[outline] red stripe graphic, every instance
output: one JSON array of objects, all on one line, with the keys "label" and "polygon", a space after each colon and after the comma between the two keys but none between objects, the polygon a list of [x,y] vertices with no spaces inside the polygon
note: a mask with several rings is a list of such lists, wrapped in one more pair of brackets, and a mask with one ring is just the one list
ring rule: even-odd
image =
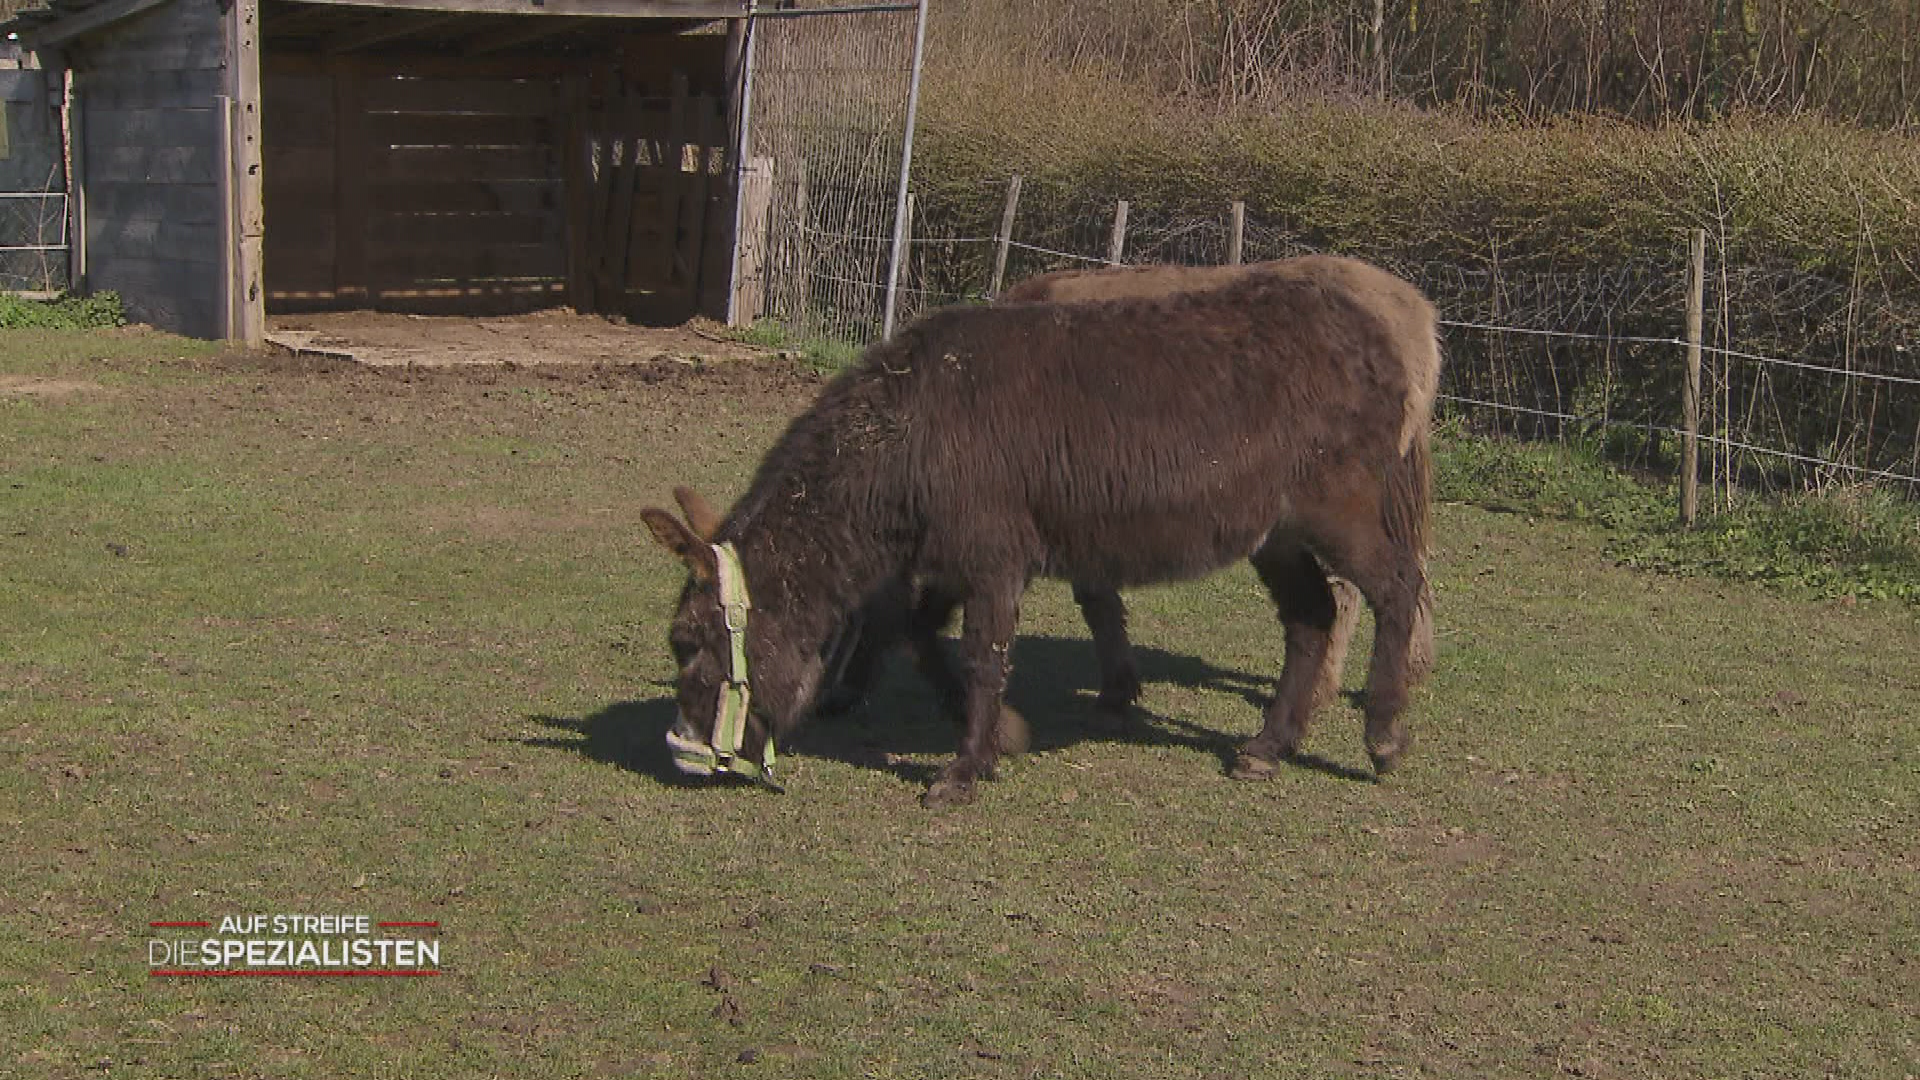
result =
[{"label": "red stripe graphic", "polygon": [[154,921],[149,924],[151,928],[203,928],[212,925],[207,921]]},{"label": "red stripe graphic", "polygon": [[437,928],[441,925],[436,921],[391,921],[377,923],[376,926],[380,928]]}]

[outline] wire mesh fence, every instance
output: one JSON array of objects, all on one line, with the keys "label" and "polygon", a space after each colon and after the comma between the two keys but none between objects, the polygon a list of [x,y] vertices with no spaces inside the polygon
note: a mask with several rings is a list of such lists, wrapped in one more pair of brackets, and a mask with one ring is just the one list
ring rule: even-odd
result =
[{"label": "wire mesh fence", "polygon": [[41,293],[60,290],[67,282],[68,210],[60,139],[48,98],[47,73],[36,68],[0,68],[0,292]]},{"label": "wire mesh fence", "polygon": [[54,292],[66,285],[68,252],[66,195],[62,190],[31,192],[0,192],[0,292],[35,294]]},{"label": "wire mesh fence", "polygon": [[[1716,258],[1708,266],[1703,350],[1702,477],[1714,490],[1800,488],[1870,480],[1893,483],[1920,495],[1920,364],[1911,345],[1920,330],[1920,298],[1900,295],[1866,272],[1842,280],[1790,266],[1731,266]],[[1373,256],[1423,287],[1442,312],[1448,357],[1441,409],[1476,431],[1503,437],[1588,442],[1618,464],[1658,475],[1677,474],[1686,350],[1684,331],[1688,277],[1684,237],[1671,250],[1609,265],[1504,267],[1491,258],[1483,265],[1395,264],[1391,256]],[[989,300],[995,262],[1004,250],[1006,283],[1049,270],[1104,264],[1115,253],[1117,195],[1074,190],[1025,179],[1010,234],[1000,235],[1000,216],[979,210],[992,199],[918,199],[901,280],[902,312],[909,318],[946,303]],[[1118,247],[1121,262],[1211,265],[1228,262],[1235,240],[1229,203],[1214,208],[1128,206]],[[1247,262],[1303,255],[1320,245],[1282,224],[1243,216],[1238,241]]]},{"label": "wire mesh fence", "polygon": [[792,5],[753,21],[752,84],[747,122],[741,265],[745,309],[735,318],[772,318],[805,333],[859,341],[879,335],[915,59],[916,4],[851,7],[813,2]]}]

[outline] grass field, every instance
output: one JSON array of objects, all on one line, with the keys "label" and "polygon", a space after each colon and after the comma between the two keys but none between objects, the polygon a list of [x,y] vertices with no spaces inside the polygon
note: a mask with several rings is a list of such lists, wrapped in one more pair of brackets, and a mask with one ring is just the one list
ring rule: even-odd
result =
[{"label": "grass field", "polygon": [[[1434,560],[1441,667],[1411,709],[1415,749],[1388,783],[1364,780],[1359,715],[1348,703],[1320,720],[1306,762],[1260,784],[1225,779],[1231,748],[1255,730],[1281,641],[1250,571],[1131,596],[1148,687],[1137,727],[1115,734],[1090,725],[1093,654],[1063,586],[1040,584],[1025,607],[1013,699],[1033,723],[1036,747],[964,809],[930,814],[916,800],[955,740],[903,663],[863,715],[810,728],[781,760],[788,794],[673,779],[660,739],[672,712],[664,628],[682,571],[647,540],[636,511],[690,481],[724,505],[820,379],[795,363],[585,370],[375,371],[213,355],[167,337],[19,332],[0,335],[0,810],[9,870],[0,884],[0,1074],[13,1076],[372,1077],[1913,1077],[1920,1072],[1920,623],[1914,605],[1826,600],[1618,568],[1596,527],[1458,504],[1438,508]],[[440,977],[408,979],[150,978],[149,946],[155,922],[286,912],[438,924]]]}]

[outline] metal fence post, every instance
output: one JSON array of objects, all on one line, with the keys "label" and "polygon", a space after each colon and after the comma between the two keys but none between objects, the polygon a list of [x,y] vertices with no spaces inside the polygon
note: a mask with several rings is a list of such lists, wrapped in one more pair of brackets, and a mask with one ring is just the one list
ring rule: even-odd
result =
[{"label": "metal fence post", "polygon": [[892,249],[890,256],[883,310],[882,339],[889,338],[894,328],[897,305],[897,282],[904,255],[908,208],[907,203],[917,109],[921,80],[929,0],[919,0],[916,12],[916,24],[906,117],[905,134],[898,179]]}]

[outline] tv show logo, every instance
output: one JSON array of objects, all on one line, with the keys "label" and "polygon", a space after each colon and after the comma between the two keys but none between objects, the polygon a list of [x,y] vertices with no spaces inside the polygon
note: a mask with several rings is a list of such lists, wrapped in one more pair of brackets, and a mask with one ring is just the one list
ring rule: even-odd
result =
[{"label": "tv show logo", "polygon": [[204,930],[210,933],[151,936],[146,943],[150,978],[268,976],[340,977],[419,977],[440,975],[441,949],[438,921],[376,921],[365,915],[246,914],[211,920],[155,921],[149,924],[153,930]]}]

